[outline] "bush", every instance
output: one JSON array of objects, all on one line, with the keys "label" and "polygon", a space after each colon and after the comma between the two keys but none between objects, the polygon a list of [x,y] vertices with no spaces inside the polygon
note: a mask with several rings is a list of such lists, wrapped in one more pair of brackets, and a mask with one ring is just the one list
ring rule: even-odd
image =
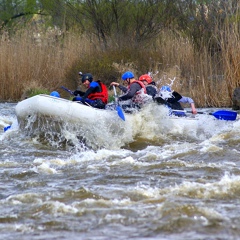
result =
[{"label": "bush", "polygon": [[49,90],[45,89],[35,88],[33,88],[28,90],[23,94],[22,98],[25,99],[23,98],[28,98],[32,97],[36,95],[42,94],[46,94],[48,95],[50,94]]},{"label": "bush", "polygon": [[111,50],[103,52],[101,51],[94,53],[94,57],[90,55],[81,56],[81,58],[75,62],[66,74],[66,79],[71,79],[73,85],[74,85],[76,88],[79,82],[79,77],[78,72],[86,73],[88,72],[93,75],[94,80],[100,80],[104,82],[108,87],[112,81],[116,81],[121,82],[121,75],[126,71],[132,71],[136,76],[136,78],[141,75],[149,72],[154,68],[153,63],[155,62],[159,62],[159,55],[162,56],[156,51],[152,52],[147,50],[141,51],[134,49],[126,49],[124,50]]}]

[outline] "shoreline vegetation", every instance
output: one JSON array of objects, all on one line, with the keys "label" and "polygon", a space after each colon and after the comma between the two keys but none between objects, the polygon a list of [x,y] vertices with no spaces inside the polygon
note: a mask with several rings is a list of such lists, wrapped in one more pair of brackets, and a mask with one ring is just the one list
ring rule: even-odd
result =
[{"label": "shoreline vegetation", "polygon": [[[35,94],[44,93],[48,94],[52,91],[60,91],[61,97],[70,98],[69,94],[59,87],[64,86],[74,91],[79,83],[78,72],[91,72],[96,80],[100,79],[109,87],[111,81],[121,82],[121,74],[126,71],[131,71],[138,77],[143,74],[150,72],[159,89],[163,85],[171,85],[173,89],[186,96],[193,98],[197,108],[212,107],[231,107],[233,92],[235,88],[240,86],[240,34],[239,5],[238,1],[228,1],[228,4],[232,3],[230,11],[229,6],[212,5],[204,5],[195,6],[195,10],[186,16],[178,11],[178,18],[169,22],[173,13],[164,14],[163,12],[168,6],[152,6],[147,15],[145,8],[141,4],[150,4],[151,1],[137,1],[135,21],[131,22],[120,18],[118,27],[113,20],[105,19],[106,5],[112,3],[121,4],[117,1],[99,1],[99,5],[96,9],[90,4],[97,1],[82,1],[82,4],[72,5],[71,19],[65,4],[66,12],[57,24],[53,12],[54,6],[45,5],[45,15],[31,14],[26,18],[17,18],[0,27],[0,77],[1,81],[0,96],[0,102],[15,102]],[[88,11],[89,15],[82,15],[87,7],[91,10],[95,9],[95,15]],[[134,11],[128,6],[118,6],[114,7],[120,11],[128,7],[128,11]],[[153,19],[155,10],[160,12],[158,18]],[[132,16],[130,12],[124,12],[126,18]],[[136,4],[136,1],[126,1],[126,4]],[[64,4],[72,1],[59,1]],[[212,1],[213,3],[227,1]],[[146,17],[151,13],[152,18]],[[111,88],[108,92],[113,95]],[[174,8],[175,14],[178,9]],[[112,14],[110,10],[108,17]],[[94,19],[96,13],[98,18]],[[159,26],[155,29],[157,22]],[[160,11],[160,7],[165,8]],[[81,15],[83,20],[79,20]]]}]

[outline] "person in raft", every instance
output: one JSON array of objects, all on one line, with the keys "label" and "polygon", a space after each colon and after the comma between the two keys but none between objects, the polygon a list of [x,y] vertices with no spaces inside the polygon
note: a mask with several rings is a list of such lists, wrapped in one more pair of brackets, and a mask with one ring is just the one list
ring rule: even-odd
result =
[{"label": "person in raft", "polygon": [[148,95],[147,94],[146,88],[142,81],[137,80],[134,78],[134,74],[130,71],[128,71],[122,74],[122,80],[126,82],[127,83],[127,87],[123,86],[116,82],[112,82],[109,86],[115,86],[120,87],[118,88],[124,92],[124,94],[120,96],[119,95],[118,101],[121,102],[121,105],[124,110],[128,110],[126,109],[131,108],[139,109],[141,108],[143,104],[148,103],[150,98],[152,102],[152,98]]},{"label": "person in raft", "polygon": [[197,110],[196,110],[194,102],[192,98],[180,95],[179,93],[175,91],[171,91],[171,90],[170,86],[162,86],[157,97],[154,98],[157,102],[161,104],[165,104],[169,107],[174,110],[184,110],[181,104],[181,103],[186,104],[186,103],[190,104],[192,111],[193,114],[197,114]]},{"label": "person in raft", "polygon": [[80,77],[81,75],[81,80],[83,84],[87,89],[87,91],[85,92],[78,90],[77,90],[73,92],[75,96],[72,101],[79,101],[86,105],[89,105],[95,108],[104,109],[108,101],[108,91],[106,85],[104,84],[100,81],[93,81],[93,77],[91,73],[87,73],[82,75],[82,73],[79,73]]},{"label": "person in raft", "polygon": [[155,94],[156,96],[158,90],[156,86],[156,84],[152,79],[150,75],[146,74],[143,75],[142,74],[139,78],[139,81],[142,81],[144,84],[145,85],[147,94],[153,97],[155,97]]}]

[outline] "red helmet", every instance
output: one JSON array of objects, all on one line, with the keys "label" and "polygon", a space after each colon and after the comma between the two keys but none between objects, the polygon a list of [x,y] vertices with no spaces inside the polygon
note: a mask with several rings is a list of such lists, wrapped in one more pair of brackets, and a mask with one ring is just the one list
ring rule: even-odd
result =
[{"label": "red helmet", "polygon": [[148,85],[149,84],[152,82],[152,78],[147,74],[143,74],[145,75],[141,75],[139,78],[139,81],[147,81]]}]

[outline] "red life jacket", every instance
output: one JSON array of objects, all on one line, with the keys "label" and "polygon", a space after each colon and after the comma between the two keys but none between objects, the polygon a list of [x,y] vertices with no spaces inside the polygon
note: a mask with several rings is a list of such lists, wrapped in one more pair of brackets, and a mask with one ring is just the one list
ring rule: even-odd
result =
[{"label": "red life jacket", "polygon": [[143,88],[145,95],[147,93],[146,88],[142,81],[136,80],[135,80],[130,84],[128,86],[129,89],[130,87],[133,83],[138,83],[141,87],[142,88]]},{"label": "red life jacket", "polygon": [[96,82],[98,82],[100,86],[102,91],[101,92],[97,92],[89,94],[88,97],[89,99],[94,100],[98,99],[102,100],[103,103],[107,104],[108,100],[108,91],[106,85],[99,81]]}]

